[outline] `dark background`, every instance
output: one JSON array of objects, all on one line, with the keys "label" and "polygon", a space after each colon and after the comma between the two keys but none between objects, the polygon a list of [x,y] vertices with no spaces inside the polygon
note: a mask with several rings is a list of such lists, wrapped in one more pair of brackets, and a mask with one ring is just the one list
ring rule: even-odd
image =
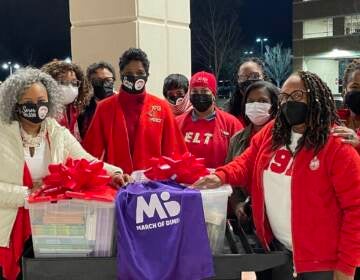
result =
[{"label": "dark background", "polygon": [[[38,67],[55,58],[62,59],[71,56],[69,8],[68,0],[2,0],[0,4],[0,64],[10,60],[24,65],[32,65]],[[234,7],[227,7],[236,11],[240,35],[237,43],[240,50],[252,50],[259,53],[260,45],[255,43],[256,38],[260,36],[269,38],[269,44],[274,45],[279,42],[285,47],[291,47],[292,33],[292,0],[278,0],[274,1],[264,0],[234,0],[238,2]],[[207,16],[202,9],[194,9],[194,4],[203,3],[208,0],[191,0],[191,19],[195,24],[194,18],[199,19]],[[228,0],[215,1],[219,9],[229,4]],[[7,70],[0,69],[0,80],[4,80],[8,74]],[[193,62],[193,72],[203,67]],[[197,46],[192,45],[193,53]]]}]

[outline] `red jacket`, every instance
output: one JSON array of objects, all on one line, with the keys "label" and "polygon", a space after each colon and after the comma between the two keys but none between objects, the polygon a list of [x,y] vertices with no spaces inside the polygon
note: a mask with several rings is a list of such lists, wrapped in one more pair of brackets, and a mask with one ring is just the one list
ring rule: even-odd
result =
[{"label": "red jacket", "polygon": [[[337,112],[341,120],[344,124],[345,126],[354,130],[360,138],[360,128],[356,126],[354,117],[351,116],[351,113],[349,109],[339,109],[338,112]],[[360,154],[360,145],[356,147],[356,149]],[[359,120],[359,118],[357,115],[356,119]]]},{"label": "red jacket", "polygon": [[84,148],[90,153],[96,157],[101,158],[103,157],[104,161],[119,167],[123,169],[126,173],[130,173],[135,170],[140,170],[149,167],[151,157],[171,156],[173,152],[182,154],[187,151],[183,137],[176,123],[170,108],[165,101],[149,94],[147,92],[136,132],[136,136],[133,154],[130,153],[128,134],[124,114],[119,99],[119,95],[115,95],[104,100],[97,105],[95,114],[83,142]]},{"label": "red jacket", "polygon": [[[31,236],[31,229],[29,216],[29,212],[24,207],[20,207],[18,210],[17,216],[13,227],[10,239],[10,244],[9,248],[5,247],[0,247],[0,268],[2,268],[2,273],[4,278],[8,280],[16,280],[18,275],[20,272],[20,264],[22,255],[24,250],[24,246],[26,242]],[[24,167],[23,182],[24,186],[29,186],[27,187],[32,188],[32,179],[28,168],[26,163]],[[1,272],[0,275],[1,278]]]},{"label": "red jacket", "polygon": [[[330,136],[327,143],[317,155],[320,164],[317,170],[311,170],[309,165],[314,158],[314,150],[303,149],[296,155],[293,165],[291,193],[292,201],[292,233],[294,265],[297,272],[323,271],[330,270],[339,270],[350,275],[354,274],[354,268],[360,264],[360,158],[357,152],[349,145],[343,144],[339,138]],[[263,172],[268,165],[274,153],[271,147],[272,143],[272,130],[274,122],[271,122],[253,137],[250,147],[232,162],[217,169],[215,174],[224,182],[236,186],[246,186],[252,198],[253,216],[257,234],[266,249],[272,240],[273,236],[265,211],[263,184]]]},{"label": "red jacket", "polygon": [[192,110],[177,117],[176,119],[181,131],[185,137],[185,141],[190,152],[197,157],[205,158],[206,167],[211,168],[215,168],[224,164],[230,142],[230,139],[234,134],[243,129],[243,127],[239,121],[233,116],[221,110],[216,108],[215,120],[208,120],[200,119],[196,121],[192,121]]},{"label": "red jacket", "polygon": [[63,114],[57,120],[60,125],[66,127],[77,140],[80,141],[81,139],[77,120],[79,116],[79,110],[72,104],[68,104],[64,110]]}]

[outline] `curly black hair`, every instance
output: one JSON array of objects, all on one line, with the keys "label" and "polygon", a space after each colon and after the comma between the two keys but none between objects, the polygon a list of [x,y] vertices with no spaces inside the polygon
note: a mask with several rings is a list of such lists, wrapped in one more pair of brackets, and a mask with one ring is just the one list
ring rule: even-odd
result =
[{"label": "curly black hair", "polygon": [[88,67],[86,73],[87,78],[90,82],[91,79],[91,76],[95,74],[98,69],[106,69],[112,73],[114,80],[116,79],[115,71],[113,66],[109,63],[104,61],[102,61],[94,63],[89,66]]},{"label": "curly black hair", "polygon": [[93,95],[92,88],[82,69],[77,64],[73,63],[65,62],[67,61],[54,60],[42,66],[41,70],[49,75],[58,82],[61,78],[61,76],[66,75],[69,71],[73,71],[75,73],[76,77],[80,82],[79,93],[77,98],[74,103],[75,107],[79,110],[80,113],[83,112],[86,107],[89,103]]},{"label": "curly black hair", "polygon": [[234,92],[233,92],[229,101],[229,105],[228,112],[233,115],[237,117],[242,116],[240,117],[245,118],[245,113],[242,108],[243,98],[243,94],[245,93],[241,92],[241,91],[236,79],[239,68],[244,64],[250,62],[257,64],[260,68],[262,72],[265,81],[266,80],[267,80],[265,73],[265,64],[260,58],[256,57],[249,57],[242,59],[238,65],[237,64],[236,70],[234,75],[235,85],[236,83],[235,90]]},{"label": "curly black hair", "polygon": [[[276,117],[278,110],[278,97],[280,92],[278,88],[276,86],[269,82],[265,81],[257,81],[249,86],[245,92],[241,108],[242,111],[245,112],[246,105],[249,94],[253,91],[259,89],[265,89],[269,94],[271,102],[271,119],[273,119]],[[244,120],[247,126],[251,123],[251,122],[247,116],[245,114]]]},{"label": "curly black hair", "polygon": [[360,70],[360,59],[355,59],[350,63],[348,64],[345,70],[343,80],[343,94],[345,94],[346,90],[347,87],[351,79],[352,74],[356,71]]},{"label": "curly black hair", "polygon": [[163,93],[164,97],[167,97],[167,91],[174,89],[183,89],[187,94],[189,86],[189,81],[186,76],[185,76],[181,74],[171,74],[165,78],[163,86]]},{"label": "curly black hair", "polygon": [[123,53],[119,60],[119,64],[120,72],[122,72],[126,66],[127,65],[132,61],[134,60],[141,61],[145,70],[146,74],[149,75],[149,71],[150,63],[148,59],[147,54],[142,50],[138,48],[130,48]]},{"label": "curly black hair", "polygon": [[[299,76],[303,82],[308,96],[307,100],[308,110],[305,123],[306,124],[306,128],[305,132],[299,141],[298,146],[295,152],[299,151],[301,148],[314,149],[316,155],[326,143],[330,134],[330,129],[333,124],[341,124],[340,120],[338,117],[337,112],[331,91],[325,82],[316,74],[306,71],[300,71],[293,74]],[[275,150],[283,146],[289,146],[291,142],[291,129],[280,109],[276,117],[273,131],[272,148]]]}]

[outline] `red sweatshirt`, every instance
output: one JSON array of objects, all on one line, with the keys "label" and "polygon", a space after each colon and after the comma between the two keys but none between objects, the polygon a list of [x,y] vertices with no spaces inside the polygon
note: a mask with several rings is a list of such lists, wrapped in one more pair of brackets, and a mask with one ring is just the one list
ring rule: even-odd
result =
[{"label": "red sweatshirt", "polygon": [[145,92],[138,94],[131,94],[124,91],[120,89],[119,98],[120,103],[123,111],[126,123],[127,130],[131,155],[133,155],[135,140],[137,130],[139,122],[139,118],[144,104],[145,98]]},{"label": "red sweatshirt", "polygon": [[[149,167],[151,157],[171,156],[173,152],[182,154],[187,151],[185,143],[171,111],[166,101],[160,99],[146,92],[144,102],[139,118],[136,132],[133,139],[129,138],[126,119],[123,108],[126,104],[121,104],[119,95],[115,95],[100,102],[97,107],[94,117],[83,142],[84,148],[90,153],[99,158],[103,157],[104,161],[117,166],[123,169],[127,173]],[[131,140],[134,142],[134,150],[131,155],[130,146]]]},{"label": "red sweatshirt", "polygon": [[[294,160],[291,182],[291,197],[292,201],[291,218],[293,253],[294,265],[297,272],[325,271],[330,270],[339,270],[349,275],[353,275],[356,266],[360,265],[360,158],[357,152],[349,145],[343,144],[339,138],[330,136],[327,143],[317,155],[319,165],[316,169],[309,167],[314,158],[314,151],[303,149],[299,151]],[[253,216],[258,236],[266,249],[273,238],[272,232],[265,211],[263,183],[263,174],[274,154],[272,147],[272,130],[274,122],[271,122],[253,137],[250,147],[232,162],[217,169],[215,174],[224,182],[236,186],[246,186],[252,198]]]},{"label": "red sweatshirt", "polygon": [[243,128],[240,122],[233,116],[219,109],[215,109],[216,114],[214,119],[208,120],[204,119],[192,120],[192,111],[179,116],[176,119],[183,134],[189,151],[197,157],[201,158],[205,158],[206,167],[211,168],[215,168],[224,165],[231,137]]}]

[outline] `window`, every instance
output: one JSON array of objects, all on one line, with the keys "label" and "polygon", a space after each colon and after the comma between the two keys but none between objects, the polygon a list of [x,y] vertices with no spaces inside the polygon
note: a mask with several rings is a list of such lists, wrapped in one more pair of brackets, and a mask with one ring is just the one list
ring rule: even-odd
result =
[{"label": "window", "polygon": [[303,22],[303,38],[305,39],[312,38],[329,37],[333,36],[333,19],[331,18],[322,18],[324,19],[308,20]]},{"label": "window", "polygon": [[351,34],[360,33],[360,15],[358,14],[359,15],[346,16],[345,19],[345,34],[347,35]]}]

